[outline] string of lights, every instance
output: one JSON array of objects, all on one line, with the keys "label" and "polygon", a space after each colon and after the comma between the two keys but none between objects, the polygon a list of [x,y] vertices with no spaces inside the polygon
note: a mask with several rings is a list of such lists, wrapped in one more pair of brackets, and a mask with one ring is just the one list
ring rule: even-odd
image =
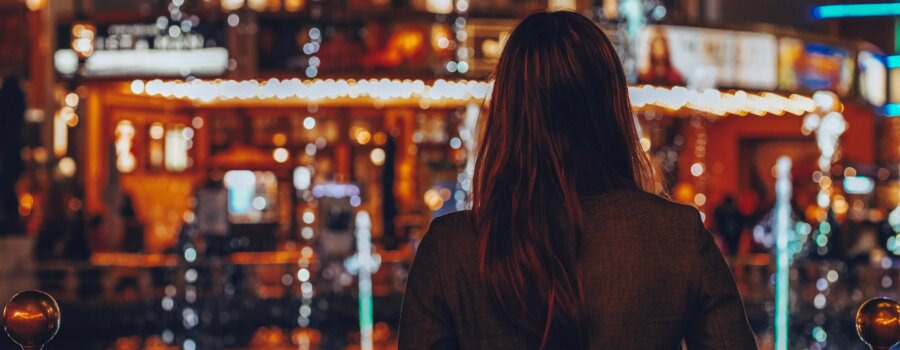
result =
[{"label": "string of lights", "polygon": [[[421,80],[371,79],[366,80],[340,79],[322,79],[302,80],[297,78],[280,80],[275,78],[267,80],[210,80],[194,79],[189,81],[133,80],[130,85],[131,94],[190,100],[202,104],[238,100],[285,100],[290,99],[311,102],[333,99],[416,100],[424,102],[463,103],[489,99],[492,82],[472,80],[447,80],[439,79],[429,84]],[[700,91],[679,87],[670,88],[647,85],[628,87],[632,105],[636,108],[661,108],[673,111],[687,109],[716,116],[735,115],[739,116],[754,115],[803,115],[816,110],[816,103],[812,98],[796,94],[785,96],[769,92],[753,93],[742,91],[723,91],[712,89]]]}]

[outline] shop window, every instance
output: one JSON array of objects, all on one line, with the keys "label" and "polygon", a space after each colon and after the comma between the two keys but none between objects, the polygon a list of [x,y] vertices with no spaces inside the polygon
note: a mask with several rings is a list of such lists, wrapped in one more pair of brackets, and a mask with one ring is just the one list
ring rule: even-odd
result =
[{"label": "shop window", "polygon": [[179,124],[171,127],[165,132],[165,159],[164,163],[167,171],[178,172],[183,171],[190,166],[190,159],[187,151],[193,146],[194,129]]},{"label": "shop window", "polygon": [[134,146],[135,128],[132,122],[127,120],[123,120],[118,122],[115,128],[115,142],[116,164],[117,169],[123,173],[129,173],[135,170],[137,164],[134,152]]},{"label": "shop window", "polygon": [[158,170],[163,167],[164,155],[164,143],[165,129],[162,123],[153,123],[148,130],[149,141],[148,150],[148,167],[152,170]]}]

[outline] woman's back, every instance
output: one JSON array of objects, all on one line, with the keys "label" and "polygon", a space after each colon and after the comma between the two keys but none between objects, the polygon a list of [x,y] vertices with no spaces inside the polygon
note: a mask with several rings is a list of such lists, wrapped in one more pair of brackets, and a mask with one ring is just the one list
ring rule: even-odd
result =
[{"label": "woman's back", "polygon": [[[686,340],[689,349],[755,349],[755,343],[730,272],[710,235],[703,227],[696,210],[640,191],[621,191],[584,198],[585,226],[581,247],[569,247],[579,252],[584,284],[584,307],[588,317],[589,347],[593,349],[680,349],[682,340]],[[520,349],[537,348],[536,344],[506,319],[488,295],[479,274],[479,240],[471,225],[470,212],[458,212],[435,219],[421,244],[410,274],[400,327],[400,349]]]},{"label": "woman's back", "polygon": [[401,349],[435,348],[444,345],[466,348],[675,349],[684,337],[694,349],[747,349],[755,347],[733,279],[694,208],[678,205],[648,193],[661,193],[657,174],[639,142],[624,72],[611,41],[592,21],[574,12],[533,13],[517,25],[508,38],[496,67],[490,104],[484,122],[471,188],[472,211],[437,219],[421,244],[410,275],[401,318]]}]

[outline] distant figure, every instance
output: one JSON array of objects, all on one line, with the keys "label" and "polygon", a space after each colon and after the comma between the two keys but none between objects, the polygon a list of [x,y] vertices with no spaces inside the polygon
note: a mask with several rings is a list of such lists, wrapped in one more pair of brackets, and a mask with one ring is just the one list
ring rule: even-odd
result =
[{"label": "distant figure", "polygon": [[122,205],[120,210],[120,214],[124,223],[124,236],[122,250],[128,252],[138,253],[143,251],[144,245],[144,226],[138,217],[133,205],[132,199],[129,195],[125,195],[122,200]]},{"label": "distant figure", "polygon": [[684,340],[688,349],[747,350],[757,348],[735,282],[721,253],[694,207],[678,204],[659,196],[663,189],[637,135],[625,75],[612,44],[595,23],[574,12],[541,12],[528,16],[512,30],[498,62],[472,184],[472,209],[436,218],[422,240],[408,276],[399,329],[399,349],[680,349]]},{"label": "distant figure", "polygon": [[0,87],[0,235],[11,233],[22,233],[18,210],[18,198],[14,187],[23,169],[21,157],[21,151],[23,143],[22,134],[22,125],[26,106],[25,95],[19,85],[19,80],[14,77],[6,77]]},{"label": "distant figure", "polygon": [[744,221],[743,216],[738,208],[734,197],[730,195],[726,195],[721,204],[714,210],[714,219],[717,232],[725,243],[729,254],[736,255],[738,247],[740,241],[740,237],[744,227]]},{"label": "distant figure", "polygon": [[83,205],[80,193],[73,193],[67,200],[67,206],[71,214],[68,223],[66,234],[63,238],[63,254],[66,259],[71,260],[88,260],[90,256],[90,249],[88,245],[88,237],[86,233],[86,224],[85,215],[82,206]]},{"label": "distant figure", "polygon": [[103,216],[97,215],[93,215],[86,219],[86,235],[90,251],[106,251],[109,249],[108,242],[108,238]]},{"label": "distant figure", "polygon": [[383,227],[381,241],[384,248],[388,250],[393,250],[398,248],[401,240],[396,231],[396,227],[394,220],[398,213],[397,202],[395,195],[395,163],[396,143],[393,135],[388,137],[384,148],[386,156],[383,167],[381,190],[382,188],[382,219]]}]

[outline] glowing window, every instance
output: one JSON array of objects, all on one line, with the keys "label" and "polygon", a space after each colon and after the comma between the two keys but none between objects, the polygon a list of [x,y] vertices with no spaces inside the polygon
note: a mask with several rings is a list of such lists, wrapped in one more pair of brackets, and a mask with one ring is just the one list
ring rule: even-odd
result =
[{"label": "glowing window", "polygon": [[135,128],[131,121],[123,120],[118,122],[115,129],[115,142],[116,164],[117,169],[123,173],[129,173],[135,170],[137,164],[134,152],[134,146]]},{"label": "glowing window", "polygon": [[188,149],[192,146],[193,130],[184,126],[179,124],[168,129],[165,134],[165,168],[170,171],[177,172],[183,171],[189,166],[190,160],[188,154]]},{"label": "glowing window", "polygon": [[160,123],[153,123],[148,130],[149,139],[148,152],[148,165],[150,169],[159,169],[163,166],[164,154],[164,143],[163,139],[165,135],[165,131],[164,126]]}]

